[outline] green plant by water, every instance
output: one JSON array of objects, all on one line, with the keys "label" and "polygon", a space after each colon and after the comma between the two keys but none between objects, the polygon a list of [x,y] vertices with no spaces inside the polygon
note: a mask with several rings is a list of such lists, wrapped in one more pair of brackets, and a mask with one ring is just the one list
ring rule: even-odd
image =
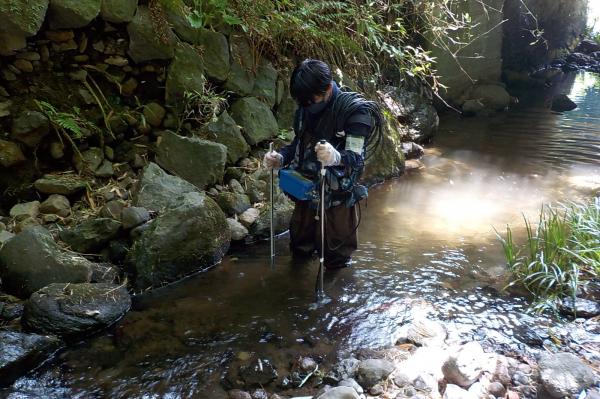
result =
[{"label": "green plant by water", "polygon": [[521,246],[514,241],[512,229],[508,226],[504,237],[495,232],[502,244],[509,269],[512,277],[509,286],[517,285],[526,288],[534,298],[533,309],[539,312],[549,309],[555,310],[560,301],[565,298],[574,298],[580,287],[591,279],[597,278],[600,272],[600,197],[585,203],[572,203],[555,207],[547,205],[541,209],[536,227],[524,216],[527,238]]}]

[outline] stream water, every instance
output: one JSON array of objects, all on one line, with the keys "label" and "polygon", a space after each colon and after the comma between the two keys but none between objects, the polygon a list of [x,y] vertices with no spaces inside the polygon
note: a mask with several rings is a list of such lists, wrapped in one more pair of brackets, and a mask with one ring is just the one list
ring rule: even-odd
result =
[{"label": "stream water", "polygon": [[[434,143],[428,147],[423,161],[427,168],[371,189],[368,205],[362,207],[359,248],[352,267],[325,276],[325,292],[333,299],[329,304],[313,308],[317,260],[303,265],[293,264],[287,252],[288,236],[278,238],[276,265],[270,268],[268,242],[233,252],[216,268],[135,300],[133,309],[117,326],[62,353],[51,365],[18,380],[12,387],[0,393],[12,398],[86,398],[95,397],[128,398],[181,397],[222,398],[223,392],[218,381],[228,360],[256,352],[284,368],[301,353],[332,362],[339,354],[359,348],[375,348],[395,343],[399,327],[419,311],[448,323],[459,337],[480,339],[498,350],[526,352],[548,338],[548,326],[557,323],[548,317],[526,314],[529,303],[524,297],[502,291],[507,279],[502,251],[493,229],[503,230],[508,223],[521,235],[522,213],[535,218],[543,203],[589,197],[589,188],[600,181],[600,84],[594,75],[580,73],[555,90],[567,92],[580,108],[565,114],[550,112],[545,105],[551,91],[537,89],[510,111],[488,118],[462,119],[455,115],[444,116]],[[581,345],[600,347],[600,335],[580,337]]]}]

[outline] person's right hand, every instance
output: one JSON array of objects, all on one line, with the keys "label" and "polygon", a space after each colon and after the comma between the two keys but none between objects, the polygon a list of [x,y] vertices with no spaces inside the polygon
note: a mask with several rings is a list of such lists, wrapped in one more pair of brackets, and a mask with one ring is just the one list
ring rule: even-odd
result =
[{"label": "person's right hand", "polygon": [[263,166],[268,169],[276,169],[280,167],[282,163],[283,159],[282,155],[275,151],[271,151],[266,153],[263,159]]}]

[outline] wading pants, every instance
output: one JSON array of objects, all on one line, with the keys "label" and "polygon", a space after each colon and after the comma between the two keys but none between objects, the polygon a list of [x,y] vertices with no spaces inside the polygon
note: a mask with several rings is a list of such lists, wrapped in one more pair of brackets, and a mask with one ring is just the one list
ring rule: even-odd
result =
[{"label": "wading pants", "polygon": [[[325,267],[331,269],[345,267],[352,254],[357,248],[357,236],[356,225],[357,221],[356,206],[348,208],[343,205],[339,205],[325,210]],[[321,237],[321,222],[314,217],[321,211],[317,209],[310,209],[308,201],[297,201],[290,223],[290,248],[294,257],[310,257],[316,250],[320,255]]]}]

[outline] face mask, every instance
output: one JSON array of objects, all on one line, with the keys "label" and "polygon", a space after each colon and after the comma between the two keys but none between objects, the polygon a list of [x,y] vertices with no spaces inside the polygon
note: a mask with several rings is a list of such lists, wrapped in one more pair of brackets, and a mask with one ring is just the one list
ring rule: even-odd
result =
[{"label": "face mask", "polygon": [[312,114],[316,114],[324,110],[327,105],[327,101],[323,101],[318,103],[312,104],[304,108],[308,111],[306,112],[308,112]]}]

